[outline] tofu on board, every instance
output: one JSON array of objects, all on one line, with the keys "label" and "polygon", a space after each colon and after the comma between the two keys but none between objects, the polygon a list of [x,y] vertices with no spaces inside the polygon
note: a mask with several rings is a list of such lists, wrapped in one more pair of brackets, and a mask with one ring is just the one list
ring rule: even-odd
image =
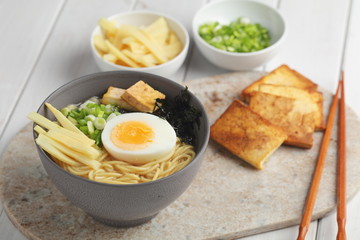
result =
[{"label": "tofu on board", "polygon": [[273,124],[256,113],[244,104],[238,100],[235,100],[227,109],[216,121],[211,127],[210,131],[210,135],[212,139],[220,144],[234,154],[258,169],[263,169],[265,163],[269,157],[283,142],[287,138],[287,134],[279,127]]},{"label": "tofu on board", "polygon": [[263,169],[264,164],[272,153],[282,144],[290,145],[301,148],[311,148],[313,145],[313,135],[314,131],[320,131],[325,129],[323,109],[323,96],[321,92],[317,90],[317,85],[308,78],[284,64],[274,70],[251,84],[241,91],[239,97],[244,103],[236,99],[229,107],[216,121],[211,127],[211,138],[237,156],[259,169]]}]

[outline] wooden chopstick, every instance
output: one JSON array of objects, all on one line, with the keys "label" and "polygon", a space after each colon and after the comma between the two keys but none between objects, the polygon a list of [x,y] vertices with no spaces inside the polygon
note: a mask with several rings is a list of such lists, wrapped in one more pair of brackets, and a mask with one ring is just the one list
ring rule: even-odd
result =
[{"label": "wooden chopstick", "polygon": [[336,92],[332,99],[332,103],[328,117],[327,122],[326,129],[323,137],[321,146],[316,167],[313,177],[312,182],[310,189],[308,193],[306,205],[305,209],[299,229],[299,232],[297,240],[304,240],[309,228],[309,226],[312,216],[313,209],[315,204],[316,198],[320,183],[320,181],[325,162],[326,155],[332,131],[333,125],[338,104],[338,98],[339,92],[341,85],[342,80],[340,80],[338,84]]},{"label": "wooden chopstick", "polygon": [[338,140],[338,166],[337,171],[338,175],[337,182],[337,219],[338,227],[337,240],[346,240],[346,154],[345,156],[346,148],[346,124],[345,105],[344,74],[342,71],[342,77],[341,96],[339,106],[339,117]]}]

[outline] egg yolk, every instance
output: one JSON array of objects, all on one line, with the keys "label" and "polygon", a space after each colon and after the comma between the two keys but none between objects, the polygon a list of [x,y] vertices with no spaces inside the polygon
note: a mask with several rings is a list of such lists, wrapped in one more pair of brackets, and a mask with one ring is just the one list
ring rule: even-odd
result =
[{"label": "egg yolk", "polygon": [[110,138],[114,145],[119,148],[125,150],[138,150],[146,148],[153,140],[155,135],[151,127],[144,123],[139,121],[127,121],[119,124],[114,127],[111,133]]}]

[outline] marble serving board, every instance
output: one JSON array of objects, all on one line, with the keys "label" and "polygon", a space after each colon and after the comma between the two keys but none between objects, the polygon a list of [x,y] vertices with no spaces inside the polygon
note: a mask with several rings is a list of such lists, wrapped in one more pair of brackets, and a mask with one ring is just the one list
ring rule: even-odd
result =
[{"label": "marble serving board", "polygon": [[[282,146],[274,153],[261,171],[255,169],[210,140],[208,148],[200,170],[190,187],[181,197],[146,224],[126,229],[110,227],[97,222],[69,202],[55,187],[46,175],[36,151],[32,136],[32,125],[30,124],[15,136],[2,157],[0,171],[0,195],[6,212],[13,223],[30,239],[156,239],[231,239],[290,226],[300,222],[307,194],[317,157],[322,136],[322,132],[317,132],[314,137],[314,146],[309,150],[292,147]],[[201,99],[207,111],[211,124],[215,121],[245,86],[262,76],[263,72],[245,72],[227,74],[189,81],[184,83]],[[335,125],[328,153],[315,208],[313,214],[314,219],[322,217],[335,208],[336,158],[337,129]],[[360,120],[351,109],[347,107],[347,186],[349,199],[360,189],[360,149],[358,145],[360,141]],[[331,93],[324,92],[326,117],[331,99]]]}]

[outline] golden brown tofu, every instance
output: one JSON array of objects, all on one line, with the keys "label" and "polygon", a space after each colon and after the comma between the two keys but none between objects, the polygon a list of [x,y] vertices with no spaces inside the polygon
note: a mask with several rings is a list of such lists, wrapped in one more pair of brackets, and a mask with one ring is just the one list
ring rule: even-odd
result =
[{"label": "golden brown tofu", "polygon": [[325,128],[324,118],[323,111],[323,97],[322,93],[317,91],[311,90],[302,89],[294,87],[269,84],[260,84],[259,87],[259,91],[275,95],[280,96],[297,99],[305,101],[309,108],[314,109],[315,123],[315,130],[324,130]]},{"label": "golden brown tofu", "polygon": [[130,111],[135,111],[137,110],[130,105],[124,100],[121,97],[125,91],[125,89],[118,88],[110,86],[108,89],[109,90],[105,93],[100,101],[104,104],[115,104],[119,106],[121,108]]},{"label": "golden brown tofu", "polygon": [[310,109],[314,106],[309,106],[308,102],[298,99],[294,99],[261,92],[254,92],[251,97],[249,107],[263,117],[272,123],[284,129],[288,136],[284,143],[285,144],[305,148],[311,148],[313,143],[313,135],[315,127],[315,115],[313,109]]},{"label": "golden brown tofu", "polygon": [[318,85],[312,82],[312,81],[296,71],[290,68],[286,65],[282,65],[268,74],[264,76],[247,87],[243,90],[241,94],[241,98],[248,102],[250,97],[251,93],[259,90],[259,85],[264,84],[270,84],[288,86],[311,90],[316,90]]},{"label": "golden brown tofu", "polygon": [[241,102],[236,99],[221,116],[216,121],[211,127],[210,132],[211,138],[234,154],[241,158],[258,169],[263,169],[265,163],[269,157],[283,142],[287,138],[287,134],[280,128],[272,124],[250,109]]},{"label": "golden brown tofu", "polygon": [[164,99],[165,95],[158,91],[153,89],[153,88],[144,82],[140,80],[135,84],[127,89],[122,96],[122,99],[126,101],[126,102],[137,110],[143,112],[151,112],[154,110],[155,104],[155,100],[159,98],[160,99]]}]

